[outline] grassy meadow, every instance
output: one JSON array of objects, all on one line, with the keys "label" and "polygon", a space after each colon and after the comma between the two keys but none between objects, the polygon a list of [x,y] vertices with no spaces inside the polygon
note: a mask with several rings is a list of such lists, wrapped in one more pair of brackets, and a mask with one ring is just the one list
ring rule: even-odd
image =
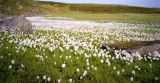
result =
[{"label": "grassy meadow", "polygon": [[[149,40],[160,39],[160,9],[150,8],[135,7],[106,5],[101,4],[97,5],[93,4],[71,4],[52,2],[36,2],[32,0],[30,2],[27,0],[6,0],[5,4],[0,7],[6,16],[9,15],[13,15],[30,14],[34,14],[38,15],[43,16],[48,19],[57,20],[67,20],[62,18],[57,19],[50,17],[60,17],[73,18],[70,20],[87,21],[92,21],[100,23],[111,23],[111,25],[115,26],[114,22],[115,23],[123,23],[116,25],[119,27],[109,27],[105,28],[91,27],[76,27],[72,28],[65,26],[62,29],[63,23],[57,28],[53,27],[57,25],[45,25],[48,22],[44,22],[44,25],[39,27],[33,26],[34,31],[33,35],[26,32],[0,32],[0,83],[160,83],[160,54],[156,50],[154,53],[155,56],[153,58],[150,54],[141,56],[139,53],[133,54],[133,56],[122,49],[118,50],[113,48],[108,48],[102,49],[102,43],[113,42],[117,44],[117,46],[136,46],[148,43],[149,42],[145,42],[141,43],[132,41],[131,40],[139,41],[140,40]],[[23,7],[16,5],[18,1]],[[95,8],[96,9],[88,10],[91,8]],[[135,24],[143,25],[142,27]],[[104,8],[98,11],[97,9]],[[38,24],[40,25],[43,24],[43,22]],[[113,8],[115,10],[109,10]],[[133,23],[133,26],[129,25]],[[125,26],[124,29],[123,22]],[[109,51],[111,49],[114,51]],[[85,5],[87,8],[85,9]]]},{"label": "grassy meadow", "polygon": [[101,22],[119,22],[136,23],[159,23],[160,21],[160,9],[156,8],[148,8],[138,7],[122,5],[100,4],[73,4],[57,2],[45,2],[41,1],[39,2],[45,6],[49,5],[55,8],[52,9],[51,8],[47,14],[47,15],[54,16],[65,17],[72,18],[76,20],[85,20]]},{"label": "grassy meadow", "polygon": [[[145,57],[141,60],[126,60],[119,57],[117,58],[115,53],[100,49],[101,45],[97,42],[104,40],[100,33],[97,40],[90,40],[96,36],[91,33],[76,33],[78,32],[49,31],[37,30],[34,34],[20,33],[1,33],[0,50],[0,82],[13,83],[23,83],[21,82],[40,83],[67,83],[71,82],[76,83],[107,83],[105,82],[119,83],[123,82],[124,83],[132,82],[137,83],[143,82],[148,83],[152,82],[153,83],[158,83],[160,76],[159,72],[160,64],[159,60],[153,60],[150,58]],[[82,41],[91,47],[85,45],[79,46],[72,44],[77,41]],[[75,39],[73,43],[67,38]]]},{"label": "grassy meadow", "polygon": [[99,14],[93,13],[77,12],[67,12],[65,13],[54,13],[53,15],[51,14],[50,16],[56,16],[72,18],[76,20],[81,20],[88,21],[88,20],[90,21],[103,22],[101,23],[106,22],[115,22],[130,23],[160,23],[160,14],[128,14],[130,13],[126,14],[111,14],[97,13]]}]

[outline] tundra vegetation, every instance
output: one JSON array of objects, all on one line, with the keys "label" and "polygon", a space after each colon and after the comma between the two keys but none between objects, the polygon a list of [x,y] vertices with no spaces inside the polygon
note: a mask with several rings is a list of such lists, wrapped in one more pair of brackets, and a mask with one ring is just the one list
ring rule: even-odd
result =
[{"label": "tundra vegetation", "polygon": [[[20,83],[24,82],[31,83],[69,83],[73,82],[86,83],[106,83],[110,82],[115,83],[131,83],[129,82],[138,83],[142,82],[147,83],[160,83],[160,49],[156,50],[150,53],[142,54],[137,52],[133,53],[130,53],[123,49],[117,49],[106,45],[104,49],[102,47],[103,44],[117,44],[119,47],[144,45],[151,41],[160,41],[160,20],[159,9],[151,8],[132,7],[124,6],[105,5],[83,4],[71,4],[52,2],[39,2],[24,0],[6,0],[5,4],[1,5],[4,15],[11,15],[28,14],[28,11],[31,11],[35,14],[43,14],[47,15],[45,16],[26,17],[32,23],[33,33],[31,34],[27,32],[7,32],[9,31],[0,32],[0,83]],[[20,12],[16,11],[18,6],[13,4],[19,3],[24,7],[20,7]],[[128,9],[126,10],[117,11],[117,8],[122,8],[124,7]],[[112,11],[105,8],[116,8]],[[98,11],[99,7],[104,7],[104,9]],[[96,9],[88,10],[88,7]],[[6,7],[10,7],[11,9],[7,10]],[[33,7],[38,9],[32,10]],[[82,7],[87,7],[86,10]],[[11,1],[13,5],[10,5]],[[145,42],[138,43],[142,41]]]}]

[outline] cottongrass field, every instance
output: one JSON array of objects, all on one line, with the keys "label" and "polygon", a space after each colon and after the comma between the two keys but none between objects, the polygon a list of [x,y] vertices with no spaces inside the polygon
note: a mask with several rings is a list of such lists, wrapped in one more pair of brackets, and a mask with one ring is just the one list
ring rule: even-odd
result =
[{"label": "cottongrass field", "polygon": [[3,83],[72,83],[108,83],[140,83],[138,82],[147,83],[160,83],[160,54],[155,50],[153,54],[144,55],[140,55],[139,53],[132,54],[128,53],[124,50],[119,50],[109,51],[110,47],[107,47],[107,49],[101,49],[103,43],[131,42],[134,41],[151,41],[160,39],[160,33],[159,24],[138,24],[116,23],[107,23],[103,25],[99,25],[102,27],[96,27],[92,25],[87,25],[84,23],[82,28],[79,22],[73,26],[71,22],[69,24],[65,22],[58,24],[52,24],[52,20],[48,22],[40,20],[37,20],[33,22],[34,33],[32,34],[20,32],[9,33],[7,32],[1,32],[0,39],[0,82]]}]

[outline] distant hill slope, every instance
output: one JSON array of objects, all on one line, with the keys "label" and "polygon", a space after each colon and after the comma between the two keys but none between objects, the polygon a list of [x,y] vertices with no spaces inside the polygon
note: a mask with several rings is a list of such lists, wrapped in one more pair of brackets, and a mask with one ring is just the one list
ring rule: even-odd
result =
[{"label": "distant hill slope", "polygon": [[44,4],[48,4],[58,7],[65,7],[69,9],[67,10],[74,11],[86,12],[97,13],[131,13],[146,14],[160,14],[160,9],[156,8],[152,8],[136,7],[134,6],[120,5],[104,4],[74,4],[66,3],[56,2],[52,2],[40,1],[40,3]]},{"label": "distant hill slope", "polygon": [[97,13],[148,13],[146,14],[155,13],[160,13],[160,10],[152,8],[148,8],[138,7],[131,6],[119,5],[111,5],[107,4],[109,5],[101,4],[73,4],[70,6],[70,10],[73,11],[77,11],[75,10],[80,11],[90,12]]},{"label": "distant hill slope", "polygon": [[38,5],[40,5],[39,2],[38,2],[34,0],[0,0],[0,13],[2,13],[6,15],[15,15],[30,14],[35,14],[40,12],[41,10],[40,11],[41,7]]},{"label": "distant hill slope", "polygon": [[104,4],[73,4],[69,3],[55,2],[50,2],[34,0],[0,0],[0,13],[2,13],[8,15],[16,15],[29,14],[33,15],[34,14],[54,14],[56,12],[61,12],[74,11],[78,12],[93,13],[125,13],[129,13],[146,14],[160,14],[160,9],[156,8],[148,8],[138,7],[122,5],[118,5]]},{"label": "distant hill slope", "polygon": [[55,2],[45,1],[37,1],[40,3],[44,5],[48,4],[51,5],[55,6],[55,5],[59,7],[65,7],[69,5],[68,3],[59,2]]}]

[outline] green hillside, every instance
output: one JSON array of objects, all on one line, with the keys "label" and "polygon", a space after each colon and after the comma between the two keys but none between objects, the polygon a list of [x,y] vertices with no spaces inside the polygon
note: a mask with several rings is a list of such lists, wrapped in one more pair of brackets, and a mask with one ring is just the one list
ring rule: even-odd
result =
[{"label": "green hillside", "polygon": [[69,11],[77,11],[82,12],[97,13],[131,13],[146,14],[158,14],[160,13],[160,9],[156,8],[152,8],[136,7],[134,6],[120,5],[104,4],[72,4],[68,3],[54,2],[48,2],[40,1],[41,4],[49,4],[55,7],[59,7],[68,8]]},{"label": "green hillside", "polygon": [[34,14],[40,12],[39,3],[33,0],[3,0],[1,1],[0,2],[1,7],[0,5],[1,12],[0,10],[0,12],[5,14],[8,15],[14,15],[29,14]]},{"label": "green hillside", "polygon": [[69,3],[55,2],[35,1],[37,0],[35,0],[4,0],[0,1],[0,13],[3,13],[7,15],[13,15],[30,14],[53,14],[59,12],[76,12],[93,13],[107,13],[111,14],[126,13],[146,14],[160,14],[160,9],[156,8],[150,8],[138,7],[122,5],[118,5],[104,4],[73,4]]},{"label": "green hillside", "polygon": [[156,8],[150,8],[138,7],[122,5],[118,5],[104,4],[72,4],[68,3],[54,2],[45,2],[41,1],[40,3],[44,6],[47,7],[51,7],[54,9],[48,8],[48,14],[52,16],[52,15],[55,16],[66,17],[73,18],[79,20],[87,20],[101,22],[118,22],[141,23],[160,23],[160,9]]},{"label": "green hillside", "polygon": [[118,5],[104,4],[71,4],[70,9],[72,11],[82,11],[86,12],[99,13],[141,13],[145,14],[156,13],[160,13],[160,11],[158,9],[150,8],[136,7],[132,6]]},{"label": "green hillside", "polygon": [[44,1],[40,1],[38,2],[44,5],[48,4],[54,6],[62,7],[66,7],[68,4],[67,3],[59,2],[50,2]]}]

